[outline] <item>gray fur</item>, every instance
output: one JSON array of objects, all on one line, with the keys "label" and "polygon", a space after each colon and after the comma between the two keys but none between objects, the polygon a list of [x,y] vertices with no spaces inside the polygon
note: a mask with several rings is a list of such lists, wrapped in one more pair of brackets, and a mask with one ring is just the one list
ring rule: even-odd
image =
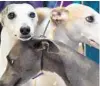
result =
[{"label": "gray fur", "polygon": [[[67,86],[99,86],[99,66],[95,63],[84,56],[78,53],[74,50],[71,49],[71,48],[64,44],[60,42],[55,41],[53,42],[49,40],[36,40],[35,38],[35,40],[24,42],[18,41],[11,51],[9,55],[11,62],[8,66],[6,71],[2,77],[1,79],[0,86],[20,86],[31,78],[37,74],[40,70],[41,69],[40,64],[41,59],[42,49],[45,49],[43,45],[42,46],[42,42],[46,41],[46,47],[48,43],[49,45],[49,51],[47,50],[44,51],[43,68],[43,70],[52,71],[50,72],[55,72],[61,76],[65,82]],[[51,51],[54,49],[56,51]],[[52,48],[51,46],[52,44]],[[59,48],[59,52],[58,50]],[[39,46],[36,46],[37,45]]]}]

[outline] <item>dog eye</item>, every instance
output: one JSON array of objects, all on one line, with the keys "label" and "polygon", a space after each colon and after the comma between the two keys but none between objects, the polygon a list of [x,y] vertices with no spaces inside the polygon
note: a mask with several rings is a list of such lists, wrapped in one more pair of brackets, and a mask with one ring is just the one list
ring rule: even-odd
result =
[{"label": "dog eye", "polygon": [[8,18],[10,19],[14,19],[16,16],[14,12],[12,12],[8,14]]},{"label": "dog eye", "polygon": [[88,16],[87,18],[86,16],[86,21],[90,23],[93,23],[94,21],[94,16]]},{"label": "dog eye", "polygon": [[32,11],[29,15],[29,17],[34,18],[35,17],[35,13],[33,12]]}]

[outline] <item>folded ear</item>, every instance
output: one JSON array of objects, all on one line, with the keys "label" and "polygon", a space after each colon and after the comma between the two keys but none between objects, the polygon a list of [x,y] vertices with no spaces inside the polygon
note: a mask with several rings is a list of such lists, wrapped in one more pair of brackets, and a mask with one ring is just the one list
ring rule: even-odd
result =
[{"label": "folded ear", "polygon": [[14,8],[9,5],[7,5],[0,13],[0,22],[2,26],[4,25],[4,21],[3,21],[5,17],[6,14],[7,16],[8,12],[9,7],[12,8]]},{"label": "folded ear", "polygon": [[54,27],[56,27],[56,28],[60,25],[66,24],[66,23],[68,20],[68,11],[63,7],[56,7],[58,8],[54,8],[51,13],[51,21]]},{"label": "folded ear", "polygon": [[3,19],[5,14],[5,10],[8,8],[3,9],[0,13],[0,23],[3,27]]},{"label": "folded ear", "polygon": [[0,22],[1,24],[2,17],[0,12]]},{"label": "folded ear", "polygon": [[34,45],[36,49],[43,50],[45,50],[50,53],[58,53],[59,51],[59,49],[56,43],[48,39],[35,39],[35,45]]},{"label": "folded ear", "polygon": [[59,51],[59,49],[56,43],[52,41],[48,40],[42,42],[41,40],[42,44],[42,46],[46,47],[47,51],[50,52],[58,53]]},{"label": "folded ear", "polygon": [[[2,17],[0,12],[0,34],[1,36],[1,31],[3,27],[2,24]],[[0,38],[0,40],[1,40],[1,39]]]}]

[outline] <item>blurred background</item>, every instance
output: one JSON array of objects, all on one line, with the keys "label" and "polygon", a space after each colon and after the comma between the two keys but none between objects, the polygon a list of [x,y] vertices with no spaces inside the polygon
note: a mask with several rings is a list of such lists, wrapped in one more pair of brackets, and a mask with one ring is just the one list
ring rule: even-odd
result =
[{"label": "blurred background", "polygon": [[[60,6],[61,2],[62,1],[0,1],[0,10],[1,12],[3,8],[7,5],[13,3],[28,3],[32,5],[34,5],[32,6],[36,8],[39,7],[46,7],[53,8],[55,5],[56,3],[56,6]],[[99,64],[99,50],[93,47],[90,47],[89,45],[81,44],[83,45],[82,48],[84,50],[82,50],[88,58],[92,59],[94,61]],[[63,6],[66,6],[73,3],[78,3],[86,5],[91,7],[95,10],[100,13],[100,2],[98,1],[64,1]],[[0,24],[0,33],[1,31],[2,27]]]}]

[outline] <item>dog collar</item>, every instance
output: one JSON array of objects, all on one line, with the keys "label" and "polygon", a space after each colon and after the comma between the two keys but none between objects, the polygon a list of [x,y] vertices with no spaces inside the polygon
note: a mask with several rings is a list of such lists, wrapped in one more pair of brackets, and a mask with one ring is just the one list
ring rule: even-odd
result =
[{"label": "dog collar", "polygon": [[44,74],[42,70],[41,72],[34,76],[32,79],[34,79]]}]

